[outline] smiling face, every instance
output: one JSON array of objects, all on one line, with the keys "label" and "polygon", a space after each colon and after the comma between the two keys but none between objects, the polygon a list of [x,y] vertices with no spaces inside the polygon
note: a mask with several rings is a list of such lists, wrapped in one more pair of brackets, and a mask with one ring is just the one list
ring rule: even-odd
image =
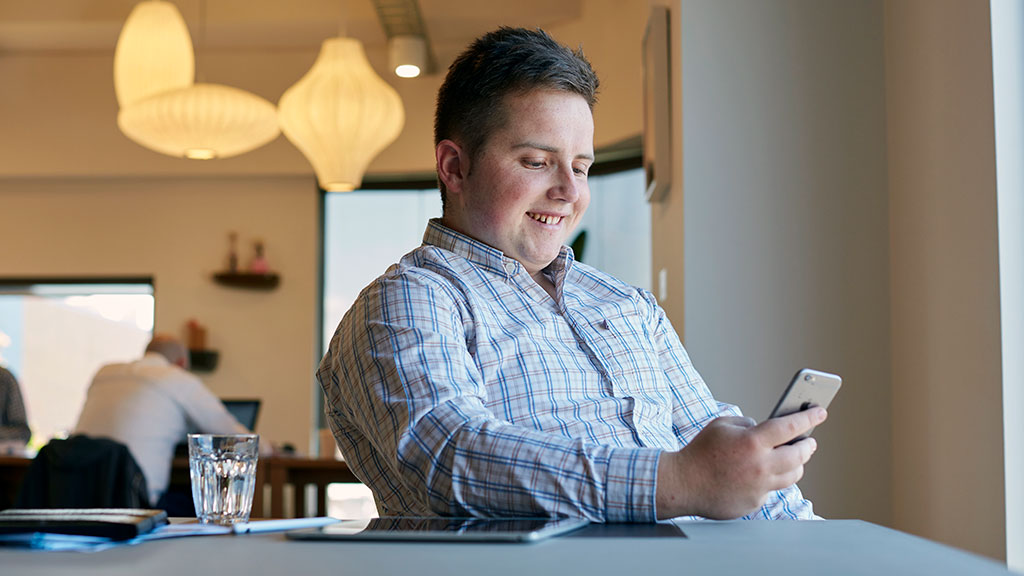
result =
[{"label": "smiling face", "polygon": [[585,212],[590,200],[587,174],[593,161],[593,118],[588,104],[581,96],[563,91],[545,89],[507,96],[504,101],[506,123],[491,134],[481,150],[471,160],[465,149],[447,139],[437,145],[438,173],[448,188],[448,204],[443,222],[449,227],[500,250],[508,257],[518,260],[533,277],[554,260]]}]

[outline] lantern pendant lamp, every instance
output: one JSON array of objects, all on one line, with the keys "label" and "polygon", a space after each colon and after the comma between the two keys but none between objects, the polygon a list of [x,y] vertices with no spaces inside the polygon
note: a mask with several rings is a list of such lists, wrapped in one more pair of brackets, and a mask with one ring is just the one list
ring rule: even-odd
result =
[{"label": "lantern pendant lamp", "polygon": [[303,153],[313,166],[320,187],[329,191],[350,191],[360,186],[364,172],[372,159],[397,138],[404,124],[404,110],[398,93],[372,70],[360,41],[350,38],[339,37],[324,40],[319,56],[307,74],[283,94],[278,104],[278,118],[282,132]]},{"label": "lantern pendant lamp", "polygon": [[194,83],[195,59],[190,36],[181,16],[172,3],[156,0],[147,0],[137,5],[122,29],[115,55],[115,87],[121,107],[117,119],[118,126],[127,137],[146,148],[168,155],[193,159],[225,158],[237,155],[267,144],[279,134],[275,107],[268,101],[247,91],[219,84]]},{"label": "lantern pendant lamp", "polygon": [[183,18],[174,4],[159,0],[147,0],[136,5],[128,17],[119,35],[114,58],[114,84],[118,103],[122,108],[159,93],[192,85],[194,77],[194,54],[191,38]]},{"label": "lantern pendant lamp", "polygon": [[164,154],[191,159],[204,159],[227,158],[247,152],[269,143],[279,135],[275,107],[269,101],[243,90],[220,84],[200,83],[152,96],[131,106],[122,108],[118,116],[118,125],[126,136],[145,147]]}]

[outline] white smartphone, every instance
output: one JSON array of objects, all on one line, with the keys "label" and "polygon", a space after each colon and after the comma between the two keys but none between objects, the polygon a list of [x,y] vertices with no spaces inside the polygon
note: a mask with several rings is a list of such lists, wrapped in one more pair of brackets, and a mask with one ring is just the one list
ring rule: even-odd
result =
[{"label": "white smartphone", "polygon": [[[768,418],[774,418],[791,414],[816,406],[827,408],[840,388],[842,381],[838,375],[806,368],[797,372]],[[791,444],[810,436],[813,429],[787,443]]]}]

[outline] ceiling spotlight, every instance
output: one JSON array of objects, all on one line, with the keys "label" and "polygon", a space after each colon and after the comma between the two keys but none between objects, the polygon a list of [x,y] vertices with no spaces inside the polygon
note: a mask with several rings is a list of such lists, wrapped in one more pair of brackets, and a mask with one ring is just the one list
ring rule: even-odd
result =
[{"label": "ceiling spotlight", "polygon": [[389,41],[389,62],[396,75],[403,78],[411,78],[419,76],[421,72],[427,68],[427,55],[425,39],[421,36],[394,36]]}]

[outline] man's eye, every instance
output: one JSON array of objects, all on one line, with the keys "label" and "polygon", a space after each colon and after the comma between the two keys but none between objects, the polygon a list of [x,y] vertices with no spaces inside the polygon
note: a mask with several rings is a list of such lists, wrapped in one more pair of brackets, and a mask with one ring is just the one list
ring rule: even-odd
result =
[{"label": "man's eye", "polygon": [[587,176],[588,174],[588,167],[574,167],[573,169],[575,174],[582,176]]},{"label": "man's eye", "polygon": [[523,161],[523,163],[526,167],[531,168],[539,169],[544,167],[545,163],[543,160],[530,160],[528,159]]}]

